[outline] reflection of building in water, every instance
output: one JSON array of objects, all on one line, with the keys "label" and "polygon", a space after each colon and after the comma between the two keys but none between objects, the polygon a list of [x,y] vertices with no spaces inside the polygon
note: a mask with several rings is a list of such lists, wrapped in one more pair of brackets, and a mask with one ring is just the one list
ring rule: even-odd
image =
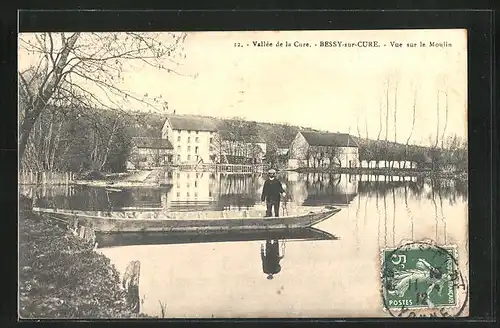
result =
[{"label": "reflection of building in water", "polygon": [[198,172],[178,171],[172,173],[172,188],[167,197],[167,207],[174,211],[179,210],[213,210],[217,208],[216,199],[216,177],[214,173],[206,172]]},{"label": "reflection of building in water", "polygon": [[344,174],[333,174],[310,173],[306,174],[300,175],[296,182],[290,182],[293,200],[298,203],[305,206],[343,205],[348,205],[357,195],[358,182],[356,176]]},{"label": "reflection of building in water", "polygon": [[168,194],[166,206],[173,210],[217,210],[248,207],[255,205],[257,197],[257,191],[259,188],[259,179],[256,175],[246,174],[231,174],[207,172],[192,172],[181,171],[172,173],[172,188]]}]

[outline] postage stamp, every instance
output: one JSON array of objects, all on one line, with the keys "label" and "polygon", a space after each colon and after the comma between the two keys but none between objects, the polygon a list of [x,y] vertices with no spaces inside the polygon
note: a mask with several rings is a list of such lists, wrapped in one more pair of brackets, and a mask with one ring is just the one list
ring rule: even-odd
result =
[{"label": "postage stamp", "polygon": [[385,308],[391,315],[400,317],[407,316],[411,317],[416,316],[458,316],[462,313],[467,301],[467,287],[464,277],[459,269],[457,247],[453,245],[438,246],[428,240],[423,242],[410,242],[395,248],[386,248],[381,251],[382,269],[381,275],[383,303]]}]

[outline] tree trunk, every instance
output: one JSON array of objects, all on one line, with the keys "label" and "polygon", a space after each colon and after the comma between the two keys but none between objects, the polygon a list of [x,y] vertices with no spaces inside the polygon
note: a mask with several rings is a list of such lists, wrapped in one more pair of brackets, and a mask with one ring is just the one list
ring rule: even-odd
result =
[{"label": "tree trunk", "polygon": [[56,87],[59,83],[62,77],[62,73],[67,63],[69,54],[79,37],[79,33],[75,33],[68,39],[66,44],[63,48],[52,72],[47,75],[47,79],[42,85],[35,96],[31,106],[27,107],[25,111],[25,116],[20,128],[19,154],[20,158],[23,158],[29,137],[35,122],[45,108],[53,94]]}]

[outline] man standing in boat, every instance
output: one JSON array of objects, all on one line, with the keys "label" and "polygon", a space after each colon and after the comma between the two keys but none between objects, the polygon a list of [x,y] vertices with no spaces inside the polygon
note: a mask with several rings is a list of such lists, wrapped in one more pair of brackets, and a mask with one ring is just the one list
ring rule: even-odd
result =
[{"label": "man standing in boat", "polygon": [[271,217],[273,212],[274,207],[274,216],[278,218],[279,214],[280,196],[285,196],[285,192],[281,183],[276,177],[276,172],[273,168],[268,171],[268,178],[265,182],[263,188],[261,199],[262,201],[266,201],[266,206],[267,208],[266,213],[266,217]]}]

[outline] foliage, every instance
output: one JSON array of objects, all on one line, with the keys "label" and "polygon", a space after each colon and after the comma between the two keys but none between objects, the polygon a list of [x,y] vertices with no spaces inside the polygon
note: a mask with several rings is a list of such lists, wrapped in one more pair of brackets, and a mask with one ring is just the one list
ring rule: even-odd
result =
[{"label": "foliage", "polygon": [[214,153],[218,155],[220,163],[246,163],[263,155],[262,150],[257,144],[262,141],[259,135],[258,126],[258,122],[246,121],[240,118],[230,119],[220,120],[218,127],[218,133],[213,144],[214,148]]},{"label": "foliage", "polygon": [[129,318],[134,316],[129,309],[125,300],[125,293],[120,287],[119,275],[115,268],[106,257],[93,251],[92,246],[80,240],[52,222],[33,215],[26,211],[21,211],[19,233],[19,280],[20,302],[20,317],[28,318]]},{"label": "foliage", "polygon": [[182,57],[182,45],[186,37],[185,33],[142,33],[132,32],[110,33],[57,33],[47,32],[45,33],[21,34],[19,39],[20,49],[20,61],[31,64],[19,71],[19,93],[22,98],[20,102],[19,151],[21,159],[23,158],[35,125],[42,114],[54,107],[90,109],[88,108],[105,108],[119,110],[123,107],[119,102],[139,102],[154,108],[168,109],[168,104],[159,97],[139,96],[124,89],[120,83],[124,81],[125,67],[135,64],[145,65],[171,73],[176,73],[172,66],[178,65],[175,58]]},{"label": "foliage", "polygon": [[52,107],[41,113],[28,139],[25,155],[21,160],[22,169],[38,171],[71,171],[75,172],[90,170],[121,172],[125,170],[126,160],[129,154],[131,146],[131,138],[123,121],[118,112],[101,109],[93,109],[74,107]]},{"label": "foliage", "polygon": [[371,140],[364,138],[354,138],[359,146],[359,153],[360,161],[408,161],[416,163],[420,167],[428,167],[434,170],[439,170],[448,168],[452,166],[456,171],[467,171],[467,142],[462,140],[456,136],[450,136],[442,145],[442,147],[427,147],[415,145],[407,145],[391,142]]}]

